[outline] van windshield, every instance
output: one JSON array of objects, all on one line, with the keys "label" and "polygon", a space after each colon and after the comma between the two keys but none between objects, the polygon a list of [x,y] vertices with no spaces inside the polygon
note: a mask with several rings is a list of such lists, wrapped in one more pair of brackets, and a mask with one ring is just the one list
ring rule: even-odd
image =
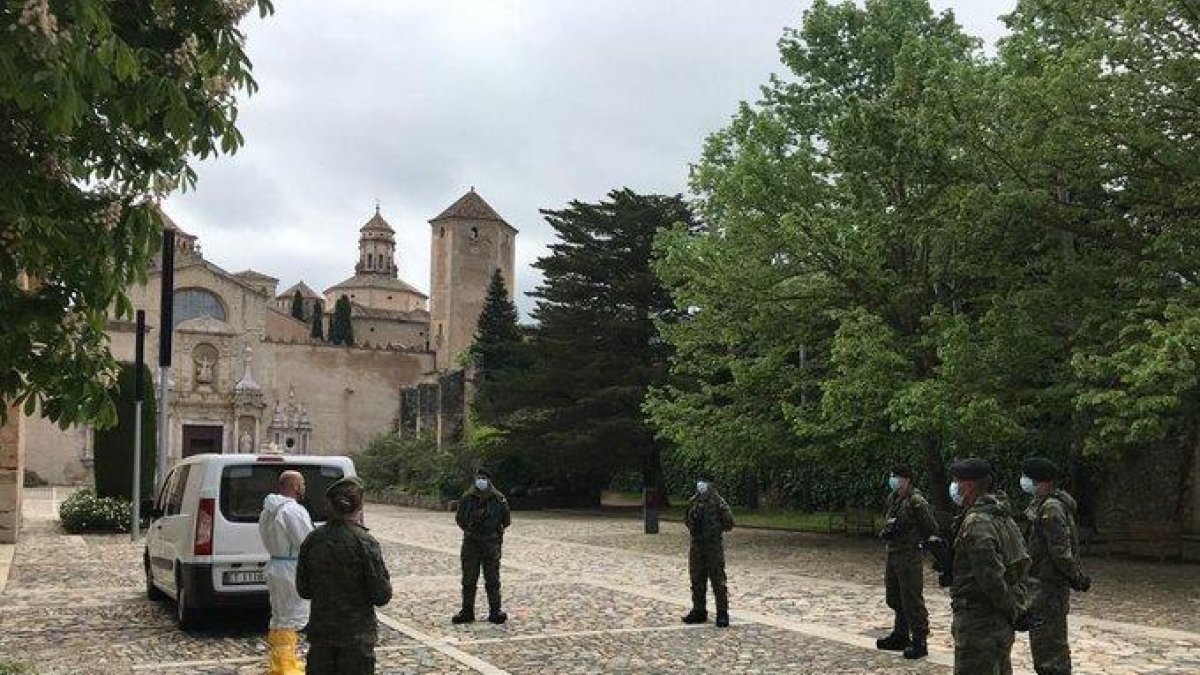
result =
[{"label": "van windshield", "polygon": [[327,487],[335,481],[343,477],[343,469],[333,466],[298,465],[281,463],[226,466],[222,472],[219,503],[221,512],[226,520],[232,522],[257,522],[263,507],[263,501],[268,494],[278,491],[278,477],[283,471],[292,470],[300,472],[305,477],[306,495],[300,502],[308,511],[314,523],[328,520],[329,506],[324,496]]}]

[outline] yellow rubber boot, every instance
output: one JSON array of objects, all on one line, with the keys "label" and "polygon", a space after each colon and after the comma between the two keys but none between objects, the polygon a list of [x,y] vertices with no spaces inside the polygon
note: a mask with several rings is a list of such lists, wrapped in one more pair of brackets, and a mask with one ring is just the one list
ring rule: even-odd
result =
[{"label": "yellow rubber boot", "polygon": [[284,631],[271,629],[268,633],[267,640],[269,651],[269,667],[266,675],[286,675],[286,661],[285,663],[286,649]]},{"label": "yellow rubber boot", "polygon": [[291,630],[280,630],[281,638],[282,666],[281,675],[305,675],[305,667],[299,657],[298,650],[299,641],[298,632]]}]

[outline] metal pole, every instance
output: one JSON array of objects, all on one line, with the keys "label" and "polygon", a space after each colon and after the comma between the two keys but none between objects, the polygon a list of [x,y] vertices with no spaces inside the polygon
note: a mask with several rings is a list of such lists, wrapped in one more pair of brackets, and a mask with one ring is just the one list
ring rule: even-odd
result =
[{"label": "metal pole", "polygon": [[170,374],[173,328],[173,287],[175,240],[175,230],[164,228],[161,257],[160,310],[159,323],[159,383],[160,391],[158,401],[158,439],[156,457],[156,489],[161,487],[166,474],[170,434],[168,426],[169,394],[168,382]]},{"label": "metal pole", "polygon": [[142,415],[144,394],[143,389],[145,310],[137,310],[136,318],[134,385],[134,430],[133,485],[131,495],[132,506],[131,541],[136,542],[140,534],[142,431]]}]

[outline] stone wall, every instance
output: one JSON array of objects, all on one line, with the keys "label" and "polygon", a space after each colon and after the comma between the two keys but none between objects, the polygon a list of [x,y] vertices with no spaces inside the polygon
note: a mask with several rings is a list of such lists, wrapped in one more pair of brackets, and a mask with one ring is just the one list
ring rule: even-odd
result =
[{"label": "stone wall", "polygon": [[403,389],[400,393],[400,408],[397,416],[399,421],[398,434],[403,437],[424,433],[436,434],[440,447],[457,443],[463,439],[465,434],[467,395],[467,375],[463,370],[442,373],[434,383],[424,383]]},{"label": "stone wall", "polygon": [[1096,526],[1102,530],[1124,527],[1137,522],[1181,522],[1195,532],[1200,530],[1200,513],[1196,512],[1193,483],[1194,465],[1192,448],[1168,447],[1157,448],[1152,452],[1127,453],[1108,468],[1095,482]]},{"label": "stone wall", "polygon": [[6,421],[0,428],[0,544],[11,544],[16,543],[21,524],[22,493],[23,487],[25,438],[23,432],[25,421],[21,411],[16,405],[8,408]]},{"label": "stone wall", "polygon": [[310,413],[313,430],[314,454],[350,454],[362,449],[376,435],[394,430],[398,424],[397,413],[400,407],[400,387],[418,382],[432,369],[433,354],[385,349],[366,349],[327,345],[265,343],[262,358],[255,363],[262,368],[256,375],[268,402],[268,412],[276,399],[286,397],[290,388],[294,387],[297,399]]},{"label": "stone wall", "polygon": [[40,415],[25,418],[26,450],[24,464],[25,469],[50,485],[89,485],[92,481],[91,461],[92,453],[92,439],[90,429],[85,426],[72,426],[65,430]]}]

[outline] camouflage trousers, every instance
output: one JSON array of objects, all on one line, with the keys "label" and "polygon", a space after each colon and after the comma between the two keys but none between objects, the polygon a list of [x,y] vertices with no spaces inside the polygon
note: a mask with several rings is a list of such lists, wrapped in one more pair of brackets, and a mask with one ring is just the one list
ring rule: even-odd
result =
[{"label": "camouflage trousers", "polygon": [[728,612],[728,595],[724,550],[722,542],[701,542],[693,541],[689,551],[689,573],[691,585],[693,608],[700,611],[706,611],[707,584],[711,583],[717,613]]},{"label": "camouflage trousers", "polygon": [[467,537],[463,540],[460,556],[462,571],[463,605],[464,609],[473,609],[479,576],[482,567],[485,588],[490,608],[499,609],[501,602],[500,566],[502,546],[500,540],[486,540],[482,541]]},{"label": "camouflage trousers", "polygon": [[1015,637],[1014,629],[1007,618],[987,607],[955,608],[952,621],[952,633],[954,641],[954,675],[1012,675],[1011,652]]},{"label": "camouflage trousers", "polygon": [[922,560],[918,551],[896,551],[888,553],[885,572],[886,604],[897,614],[897,628],[901,627],[901,619],[912,636],[926,636],[929,632],[928,613],[925,606],[923,595],[923,575]]},{"label": "camouflage trousers", "polygon": [[310,643],[307,655],[305,672],[309,675],[370,675],[375,673],[376,660],[374,650],[374,642],[350,639],[334,641],[314,641]]},{"label": "camouflage trousers", "polygon": [[1052,584],[1043,584],[1031,579],[1031,610],[1039,615],[1044,621],[1042,625],[1030,631],[1030,642],[1033,661],[1037,675],[1069,675],[1072,671],[1070,649],[1068,641],[1068,624],[1067,617],[1070,605],[1070,588],[1064,585]]}]

